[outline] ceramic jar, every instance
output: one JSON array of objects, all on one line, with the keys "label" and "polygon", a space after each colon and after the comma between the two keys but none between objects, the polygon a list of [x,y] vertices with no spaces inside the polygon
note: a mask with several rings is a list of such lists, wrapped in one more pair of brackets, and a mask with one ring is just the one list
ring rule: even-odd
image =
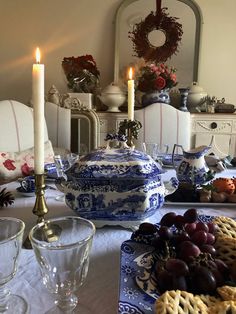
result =
[{"label": "ceramic jar", "polygon": [[102,92],[100,96],[97,97],[102,101],[102,103],[108,107],[107,111],[112,112],[120,112],[119,107],[125,102],[126,98],[126,94],[123,92],[119,86],[113,83],[112,83],[106,87]]},{"label": "ceramic jar", "polygon": [[197,84],[199,83],[193,82],[191,87],[189,88],[187,100],[187,106],[190,112],[199,112],[198,107],[202,105],[204,101],[204,100],[207,96],[207,94],[202,87]]},{"label": "ceramic jar", "polygon": [[131,225],[134,223],[137,224],[144,219],[154,214],[164,204],[164,196],[174,192],[177,187],[177,179],[173,178],[169,183],[163,184],[161,176],[164,173],[159,163],[155,162],[150,156],[143,152],[129,148],[108,148],[96,150],[84,156],[67,173],[68,181],[57,180],[56,184],[59,190],[65,192],[65,200],[67,205],[80,216],[94,221],[97,226],[99,222],[105,224],[116,224],[123,225],[127,223]]},{"label": "ceramic jar", "polygon": [[164,103],[169,104],[170,102],[169,90],[167,89],[159,91],[155,91],[148,93],[144,94],[142,97],[142,106],[144,107],[150,105],[154,103]]}]

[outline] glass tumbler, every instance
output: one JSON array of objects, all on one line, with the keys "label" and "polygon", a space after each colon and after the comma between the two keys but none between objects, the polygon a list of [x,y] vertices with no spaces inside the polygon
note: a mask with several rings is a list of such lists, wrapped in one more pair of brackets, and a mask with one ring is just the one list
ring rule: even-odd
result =
[{"label": "glass tumbler", "polygon": [[80,312],[80,307],[77,295],[79,287],[82,285],[87,275],[89,263],[89,254],[91,247],[93,237],[95,233],[95,227],[93,223],[88,220],[78,217],[71,217],[67,217],[55,218],[38,224],[31,229],[29,236],[37,261],[41,270],[44,285],[46,286],[49,292],[55,295],[55,304],[63,313],[70,312],[78,306],[78,312]]},{"label": "glass tumbler", "polygon": [[13,278],[17,271],[19,256],[21,251],[23,235],[25,227],[24,222],[18,219],[9,217],[1,217],[0,220],[0,313],[8,314],[19,313],[17,314],[27,313],[28,307],[27,302],[20,296],[11,294],[6,284]]},{"label": "glass tumbler", "polygon": [[149,142],[144,142],[143,145],[143,151],[153,158],[155,160],[157,159],[158,151],[158,144]]}]

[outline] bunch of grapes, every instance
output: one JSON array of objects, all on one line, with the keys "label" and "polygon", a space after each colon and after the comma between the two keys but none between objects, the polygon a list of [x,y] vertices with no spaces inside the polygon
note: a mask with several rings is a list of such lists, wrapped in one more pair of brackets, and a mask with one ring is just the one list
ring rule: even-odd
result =
[{"label": "bunch of grapes", "polygon": [[189,291],[194,293],[213,294],[218,286],[222,286],[225,282],[229,280],[229,268],[224,262],[216,258],[216,251],[214,247],[215,238],[215,234],[217,226],[211,222],[205,223],[198,220],[198,214],[196,209],[193,208],[188,210],[182,215],[178,215],[173,212],[170,212],[163,216],[160,222],[160,228],[158,229],[153,225],[145,223],[140,225],[139,232],[145,231],[147,235],[148,231],[153,234],[152,244],[155,249],[153,255],[156,261],[153,271],[155,276],[158,290],[162,293],[168,290],[176,289]]}]

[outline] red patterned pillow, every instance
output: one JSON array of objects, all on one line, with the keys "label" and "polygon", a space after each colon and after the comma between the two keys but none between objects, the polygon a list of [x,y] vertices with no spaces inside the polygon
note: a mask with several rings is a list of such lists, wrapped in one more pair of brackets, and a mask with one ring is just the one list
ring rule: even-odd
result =
[{"label": "red patterned pillow", "polygon": [[[3,184],[14,181],[20,177],[28,176],[33,171],[34,167],[34,148],[32,148],[19,152],[0,152],[0,184]],[[54,161],[53,156],[54,158],[54,153],[51,142],[47,141],[44,145],[45,149],[45,163],[53,163]]]}]

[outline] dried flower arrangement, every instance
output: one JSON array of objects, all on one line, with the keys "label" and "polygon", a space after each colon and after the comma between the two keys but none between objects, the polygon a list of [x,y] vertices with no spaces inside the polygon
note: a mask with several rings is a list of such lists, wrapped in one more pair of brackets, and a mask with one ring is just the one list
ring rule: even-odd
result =
[{"label": "dried flower arrangement", "polygon": [[77,57],[71,56],[73,57],[64,57],[62,63],[62,67],[68,81],[68,87],[74,92],[94,93],[99,84],[100,73],[98,69],[95,61],[92,55],[83,55]]}]

